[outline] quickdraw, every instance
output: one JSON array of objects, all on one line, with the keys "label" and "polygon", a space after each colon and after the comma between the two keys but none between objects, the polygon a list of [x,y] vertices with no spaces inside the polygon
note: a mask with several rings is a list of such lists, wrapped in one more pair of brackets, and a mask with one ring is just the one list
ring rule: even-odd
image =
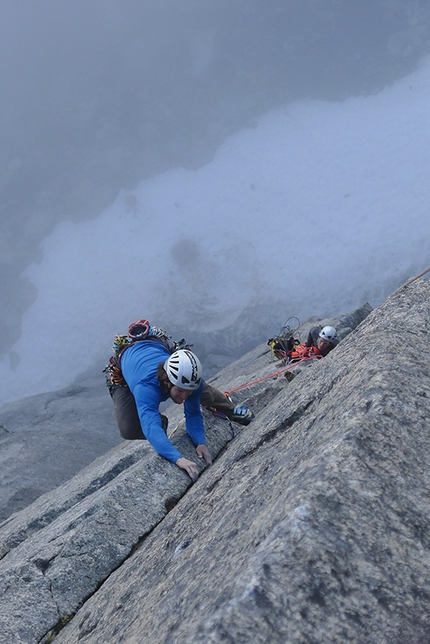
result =
[{"label": "quickdraw", "polygon": [[118,334],[114,336],[112,347],[113,354],[109,359],[108,363],[103,370],[104,375],[105,373],[106,385],[108,388],[115,387],[126,386],[126,382],[122,374],[119,362],[120,357],[123,351],[136,342],[130,336]]},{"label": "quickdraw", "polygon": [[126,383],[124,379],[119,365],[116,357],[112,356],[109,360],[108,365],[102,370],[105,375],[107,388],[113,387],[126,386]]},{"label": "quickdraw", "polygon": [[128,386],[122,374],[120,366],[120,358],[124,350],[136,342],[146,339],[151,332],[152,328],[149,322],[145,319],[141,319],[129,325],[128,331],[128,335],[115,334],[112,345],[112,350],[113,354],[109,359],[108,363],[102,372],[105,374],[106,385],[108,388],[126,386]]}]

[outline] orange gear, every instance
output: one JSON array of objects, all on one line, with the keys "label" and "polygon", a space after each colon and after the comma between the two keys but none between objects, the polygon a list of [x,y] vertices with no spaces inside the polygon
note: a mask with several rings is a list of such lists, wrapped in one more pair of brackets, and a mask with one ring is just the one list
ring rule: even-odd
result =
[{"label": "orange gear", "polygon": [[321,350],[314,346],[308,347],[305,342],[297,347],[293,352],[292,350],[290,361],[296,361],[301,360],[304,358],[317,357],[322,356]]}]

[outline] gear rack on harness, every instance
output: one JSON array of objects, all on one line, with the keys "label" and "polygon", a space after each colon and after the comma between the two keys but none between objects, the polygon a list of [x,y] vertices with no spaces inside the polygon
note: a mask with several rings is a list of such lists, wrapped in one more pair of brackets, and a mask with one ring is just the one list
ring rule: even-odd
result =
[{"label": "gear rack on harness", "polygon": [[125,350],[137,342],[148,340],[161,343],[171,353],[179,349],[191,349],[192,345],[187,343],[184,338],[178,341],[173,341],[165,332],[162,328],[153,325],[146,319],[141,319],[129,325],[127,334],[123,335],[119,334],[115,335],[112,344],[112,355],[103,371],[105,373],[106,385],[111,391],[111,387],[127,386],[120,367],[120,359]]},{"label": "gear rack on harness", "polygon": [[[267,345],[270,346],[273,353],[277,359],[289,360],[291,357],[293,352],[300,344],[300,340],[294,337],[300,325],[300,320],[295,317],[289,317],[281,329],[279,334],[273,338],[271,338],[267,341]],[[297,320],[298,324],[292,329],[288,323],[291,320]]]}]

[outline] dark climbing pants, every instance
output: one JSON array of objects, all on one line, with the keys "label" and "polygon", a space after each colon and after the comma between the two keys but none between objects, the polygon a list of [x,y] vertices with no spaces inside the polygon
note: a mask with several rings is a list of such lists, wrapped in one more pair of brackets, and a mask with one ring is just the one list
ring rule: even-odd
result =
[{"label": "dark climbing pants", "polygon": [[[122,438],[129,440],[144,440],[145,437],[142,431],[135,401],[134,397],[128,386],[120,386],[111,388],[111,396],[113,400],[115,418]],[[233,414],[234,404],[223,394],[218,390],[204,382],[200,398],[200,402],[203,407],[207,407],[216,408],[217,411],[229,417]],[[163,424],[163,417],[161,414],[162,420]]]}]

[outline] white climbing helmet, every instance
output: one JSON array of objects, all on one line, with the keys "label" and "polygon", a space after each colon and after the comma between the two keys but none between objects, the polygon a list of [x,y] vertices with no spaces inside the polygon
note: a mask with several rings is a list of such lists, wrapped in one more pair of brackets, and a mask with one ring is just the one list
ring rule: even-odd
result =
[{"label": "white climbing helmet", "polygon": [[183,389],[190,390],[196,390],[200,385],[202,377],[202,369],[201,364],[196,355],[189,350],[176,350],[164,363],[164,368],[171,383]]},{"label": "white climbing helmet", "polygon": [[331,343],[335,342],[337,339],[337,333],[335,328],[331,326],[326,326],[324,327],[323,327],[318,336],[324,339]]}]

